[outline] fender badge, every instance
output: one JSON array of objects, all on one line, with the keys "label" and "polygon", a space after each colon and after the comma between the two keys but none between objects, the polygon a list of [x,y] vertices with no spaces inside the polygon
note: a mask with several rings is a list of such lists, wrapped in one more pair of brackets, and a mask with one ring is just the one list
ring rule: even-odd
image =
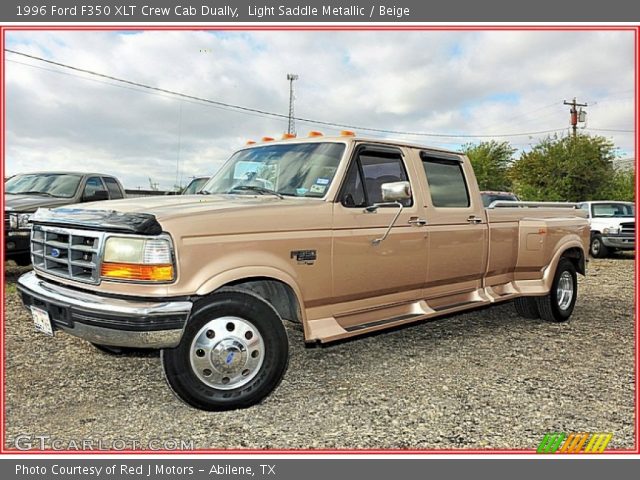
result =
[{"label": "fender badge", "polygon": [[300,250],[296,251],[291,251],[290,256],[291,259],[294,259],[300,264],[312,265],[317,259],[317,254],[316,250]]}]

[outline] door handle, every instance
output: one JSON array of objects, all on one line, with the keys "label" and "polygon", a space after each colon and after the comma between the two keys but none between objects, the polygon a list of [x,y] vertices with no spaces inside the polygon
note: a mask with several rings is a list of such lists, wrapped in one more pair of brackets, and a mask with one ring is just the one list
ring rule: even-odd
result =
[{"label": "door handle", "polygon": [[482,218],[475,216],[476,215],[472,215],[467,218],[467,221],[472,224],[477,224],[482,223]]},{"label": "door handle", "polygon": [[416,217],[411,217],[408,222],[410,225],[418,227],[427,225],[427,220]]}]

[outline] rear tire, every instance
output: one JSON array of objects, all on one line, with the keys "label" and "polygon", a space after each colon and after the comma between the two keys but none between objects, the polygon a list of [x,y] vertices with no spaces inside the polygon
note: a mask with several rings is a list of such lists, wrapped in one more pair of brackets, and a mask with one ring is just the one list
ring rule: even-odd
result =
[{"label": "rear tire", "polygon": [[541,318],[547,321],[554,322],[563,322],[569,319],[573,311],[577,297],[578,289],[576,270],[574,265],[568,258],[561,258],[557,267],[549,294],[543,297],[536,297],[536,301]]},{"label": "rear tire", "polygon": [[597,234],[594,234],[591,239],[590,250],[591,256],[595,258],[605,258],[609,254],[609,250],[603,243],[601,235]]},{"label": "rear tire", "polygon": [[539,319],[540,315],[535,297],[519,297],[514,300],[514,305],[517,312],[521,317],[531,319]]},{"label": "rear tire", "polygon": [[162,350],[161,359],[166,379],[170,387],[180,400],[195,408],[211,411],[229,410],[249,407],[261,401],[277,387],[282,379],[288,364],[288,338],[280,317],[272,305],[253,293],[241,290],[226,290],[212,295],[193,312],[187,324],[180,344],[175,348]]}]

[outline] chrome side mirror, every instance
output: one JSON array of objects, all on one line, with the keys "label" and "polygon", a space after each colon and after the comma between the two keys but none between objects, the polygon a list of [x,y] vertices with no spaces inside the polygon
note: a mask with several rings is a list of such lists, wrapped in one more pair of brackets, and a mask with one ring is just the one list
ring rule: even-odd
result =
[{"label": "chrome side mirror", "polygon": [[384,207],[395,206],[399,209],[382,237],[372,240],[372,245],[376,246],[383,242],[388,236],[400,215],[404,207],[401,202],[411,198],[411,184],[407,181],[397,182],[385,183],[381,185],[381,190],[383,203],[378,203],[365,208],[364,213],[376,213],[379,207]]},{"label": "chrome side mirror", "polygon": [[381,185],[382,196],[383,202],[396,202],[410,199],[412,195],[410,182],[406,181],[397,182],[385,183]]}]

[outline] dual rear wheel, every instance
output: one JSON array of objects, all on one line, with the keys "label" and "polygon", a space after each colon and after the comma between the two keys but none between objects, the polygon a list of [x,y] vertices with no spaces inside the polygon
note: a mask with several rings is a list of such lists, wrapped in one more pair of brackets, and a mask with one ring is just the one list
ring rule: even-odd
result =
[{"label": "dual rear wheel", "polygon": [[561,258],[558,264],[551,288],[550,292],[545,296],[533,297],[519,297],[514,302],[515,308],[519,315],[525,318],[535,319],[540,318],[547,321],[554,322],[564,322],[569,319],[573,311],[577,297],[578,287],[575,265],[568,258]]}]

